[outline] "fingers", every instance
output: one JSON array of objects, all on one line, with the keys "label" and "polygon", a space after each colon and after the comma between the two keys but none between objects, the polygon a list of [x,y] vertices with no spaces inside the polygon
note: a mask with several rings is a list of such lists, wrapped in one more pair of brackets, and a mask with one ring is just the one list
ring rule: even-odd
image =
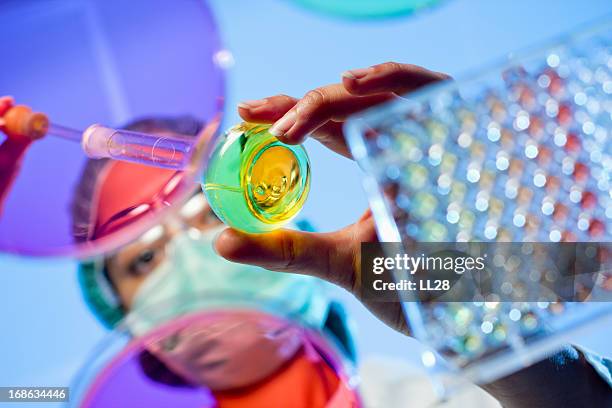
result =
[{"label": "fingers", "polygon": [[295,106],[298,100],[286,95],[278,95],[259,100],[246,101],[238,104],[238,111],[241,117],[247,122],[262,123],[273,123],[279,119],[288,111]]},{"label": "fingers", "polygon": [[0,125],[1,127],[4,123],[3,119],[1,118],[14,104],[14,99],[10,96],[1,96],[0,99]]},{"label": "fingers", "polygon": [[344,156],[350,157],[339,122],[343,121],[347,116],[375,105],[395,98],[399,95],[431,83],[449,78],[447,75],[428,70],[414,65],[389,62],[364,69],[349,70],[343,74],[343,83],[330,85],[310,90],[301,100],[284,95],[279,95],[259,100],[243,102],[238,107],[241,117],[247,121],[259,123],[274,123],[269,132],[284,142],[290,144],[299,144],[310,134],[331,149]]},{"label": "fingers", "polygon": [[340,232],[323,234],[291,230],[280,230],[264,234],[250,234],[231,229],[227,229],[220,234],[215,243],[215,249],[222,256],[231,261],[259,266],[270,270],[305,274],[321,278],[351,290],[354,278],[353,263],[354,252],[346,242],[346,236]]},{"label": "fingers", "polygon": [[377,240],[375,225],[369,209],[357,222],[337,231],[329,233],[315,233],[292,230],[280,230],[263,234],[250,234],[231,229],[224,230],[216,239],[215,248],[218,254],[231,261],[259,266],[270,270],[306,274],[318,277],[336,284],[354,293],[359,284],[358,279],[360,268],[360,247],[362,242],[371,242]]},{"label": "fingers", "polygon": [[313,132],[330,120],[341,121],[351,114],[394,97],[393,94],[365,96],[355,96],[346,91],[342,84],[334,84],[311,90],[302,98],[281,118],[274,123],[270,132],[286,143],[293,144],[301,143],[307,135]]},{"label": "fingers", "polygon": [[[230,229],[223,231],[215,242],[215,250],[222,256],[231,261],[259,266],[270,270],[290,272],[315,276],[335,284],[349,291],[359,299],[361,298],[361,265],[360,248],[362,242],[372,242],[377,240],[375,225],[371,212],[368,210],[357,222],[339,231],[324,234],[287,230],[280,230],[265,234],[249,234]],[[405,334],[410,334],[404,317],[401,303],[373,302],[363,298],[363,302],[374,314],[391,327]]]},{"label": "fingers", "polygon": [[291,144],[301,143],[307,135],[312,133],[313,137],[332,150],[346,157],[352,158],[343,136],[341,120],[347,115],[366,108],[372,105],[394,97],[392,94],[367,97],[355,97],[346,92],[341,84],[335,84],[309,92],[301,100],[285,95],[278,95],[259,100],[242,102],[238,106],[239,114],[245,121],[259,123],[275,123],[270,132],[282,141]]},{"label": "fingers", "polygon": [[431,71],[415,65],[388,62],[363,69],[356,69],[347,71],[342,74],[342,80],[344,86],[348,92],[354,95],[369,95],[387,92],[392,92],[398,95],[407,93],[434,82],[450,79],[448,75],[442,73]]},{"label": "fingers", "polygon": [[329,121],[318,128],[312,135],[318,141],[331,150],[350,159],[353,159],[344,137],[343,128],[343,123],[334,121]]}]

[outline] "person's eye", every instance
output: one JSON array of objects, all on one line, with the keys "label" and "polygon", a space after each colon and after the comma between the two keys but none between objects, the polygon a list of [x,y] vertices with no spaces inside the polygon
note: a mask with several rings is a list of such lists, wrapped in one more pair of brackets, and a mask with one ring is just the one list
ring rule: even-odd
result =
[{"label": "person's eye", "polygon": [[130,263],[129,268],[130,273],[134,275],[145,275],[151,272],[154,267],[158,262],[159,254],[157,250],[149,248],[144,250],[137,255],[134,260]]}]

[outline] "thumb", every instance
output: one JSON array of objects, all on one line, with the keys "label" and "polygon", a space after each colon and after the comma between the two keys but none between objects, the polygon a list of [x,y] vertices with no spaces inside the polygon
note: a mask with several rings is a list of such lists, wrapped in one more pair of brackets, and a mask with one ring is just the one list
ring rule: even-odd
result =
[{"label": "thumb", "polygon": [[1,118],[14,104],[14,99],[10,96],[0,96],[0,125],[2,125],[3,124]]},{"label": "thumb", "polygon": [[262,234],[249,234],[229,228],[223,231],[217,238],[215,242],[215,249],[219,255],[233,262],[256,265],[270,270],[303,274],[314,276],[334,283],[350,290],[354,282],[354,255],[353,246],[348,244],[348,235],[342,231],[328,233],[315,233],[284,229]]}]

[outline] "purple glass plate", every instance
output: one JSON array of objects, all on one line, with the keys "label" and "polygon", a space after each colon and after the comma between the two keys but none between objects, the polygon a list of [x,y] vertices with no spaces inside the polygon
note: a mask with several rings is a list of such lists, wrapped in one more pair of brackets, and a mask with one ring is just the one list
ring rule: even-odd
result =
[{"label": "purple glass plate", "polygon": [[199,312],[182,317],[165,324],[144,336],[133,340],[107,362],[94,361],[105,354],[104,350],[99,350],[94,360],[90,361],[78,377],[78,382],[74,388],[76,395],[71,396],[71,405],[86,408],[147,406],[148,407],[215,407],[217,402],[212,392],[204,386],[199,387],[179,385],[169,380],[152,379],[143,367],[143,354],[150,350],[152,344],[159,344],[174,337],[180,332],[193,325],[212,327],[227,317],[239,321],[253,319],[268,324],[293,327],[303,336],[303,343],[331,368],[339,380],[338,386],[329,403],[336,407],[360,407],[360,401],[354,390],[353,382],[345,369],[345,365],[336,349],[318,333],[304,328],[283,318],[258,311],[241,309],[223,310]]},{"label": "purple glass plate", "polygon": [[[204,1],[194,0],[171,2],[160,0],[106,0],[83,2],[6,2],[0,5],[0,33],[11,42],[3,44],[3,60],[12,62],[3,64],[0,87],[2,93],[14,96],[16,103],[29,105],[35,110],[47,113],[52,122],[81,130],[94,123],[120,128],[141,117],[171,117],[190,115],[209,126],[214,134],[223,107],[224,73],[218,62],[223,53],[212,13]],[[11,153],[1,175],[4,182],[0,184],[0,251],[28,255],[68,255],[81,257],[100,253],[130,240],[159,220],[163,212],[192,192],[196,184],[192,175],[186,173],[168,200],[161,201],[154,190],[143,202],[158,201],[147,214],[141,215],[136,222],[128,223],[101,238],[84,240],[75,238],[73,223],[73,207],[75,196],[87,159],[78,143],[49,135],[29,146],[21,158]],[[5,136],[0,133],[0,146],[9,147]],[[135,204],[126,199],[125,208]]]}]

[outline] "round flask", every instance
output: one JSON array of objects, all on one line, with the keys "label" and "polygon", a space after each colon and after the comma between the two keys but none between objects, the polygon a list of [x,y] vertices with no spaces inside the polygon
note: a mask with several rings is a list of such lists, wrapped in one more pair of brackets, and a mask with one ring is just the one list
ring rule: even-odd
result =
[{"label": "round flask", "polygon": [[203,183],[203,188],[212,209],[223,222],[236,229],[250,233],[265,232],[279,228],[296,216],[305,202],[310,186],[310,165],[306,151],[302,146],[284,144],[268,132],[270,125],[242,123],[232,128],[219,138],[211,155]]}]

